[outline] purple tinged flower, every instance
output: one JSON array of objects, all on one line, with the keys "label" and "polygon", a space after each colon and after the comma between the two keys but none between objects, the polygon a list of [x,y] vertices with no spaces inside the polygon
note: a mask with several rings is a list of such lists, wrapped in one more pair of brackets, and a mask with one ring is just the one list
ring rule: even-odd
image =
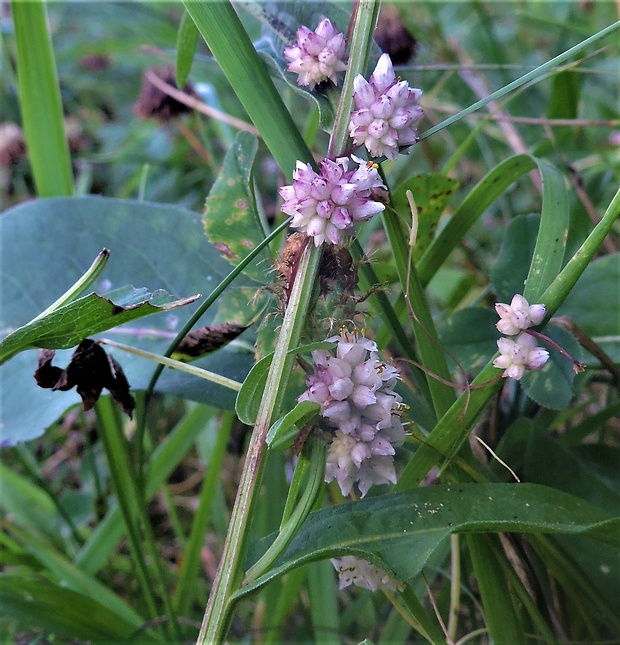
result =
[{"label": "purple tinged flower", "polygon": [[500,333],[510,336],[515,335],[523,330],[540,323],[544,318],[547,310],[543,304],[539,304],[529,305],[528,301],[521,295],[517,294],[512,299],[510,305],[503,303],[497,303],[495,306],[496,311],[500,317],[496,327]]},{"label": "purple tinged flower", "polygon": [[547,361],[549,356],[549,352],[537,346],[535,338],[528,334],[521,332],[514,340],[509,338],[502,338],[497,341],[498,350],[501,355],[493,361],[493,366],[505,370],[501,376],[520,380],[527,370],[538,370],[542,368]]},{"label": "purple tinged flower", "polygon": [[396,80],[389,54],[383,54],[380,58],[369,82],[359,75],[354,79],[354,101],[356,109],[352,112],[349,127],[349,133],[356,146],[364,145],[373,158],[384,156],[390,159],[395,159],[399,151],[399,147],[415,143],[418,139],[414,125],[423,117],[423,111],[417,102],[423,91],[409,87],[408,82]]},{"label": "purple tinged flower", "polygon": [[345,556],[339,559],[332,559],[331,561],[339,576],[339,589],[343,589],[351,585],[355,585],[373,591],[380,589],[395,591],[402,588],[402,584],[393,578],[383,570],[361,558],[354,556]]},{"label": "purple tinged flower", "polygon": [[361,159],[351,157],[360,167],[349,171],[349,157],[340,157],[335,160],[325,159],[320,163],[320,174],[314,171],[311,165],[298,161],[294,172],[292,185],[282,187],[279,192],[284,200],[281,210],[292,217],[291,226],[301,230],[314,239],[316,247],[326,240],[333,244],[342,244],[346,235],[353,234],[355,223],[366,220],[385,209],[385,205],[375,200],[378,195],[377,191],[385,188],[375,167],[369,166]]},{"label": "purple tinged flower", "polygon": [[284,48],[284,55],[289,63],[286,70],[298,74],[297,84],[301,86],[308,86],[311,91],[316,85],[330,79],[336,86],[338,82],[338,73],[346,70],[345,57],[345,40],[343,35],[329,19],[323,19],[314,32],[302,25],[297,31],[297,44]]},{"label": "purple tinged flower", "polygon": [[328,449],[326,469],[326,481],[337,481],[344,496],[348,495],[356,483],[363,498],[373,484],[397,483],[394,462],[395,448],[403,444],[405,433],[399,414],[402,408],[401,397],[392,390],[399,376],[397,370],[381,361],[378,356],[376,344],[363,336],[343,330],[340,335],[329,339],[338,343],[335,356],[324,350],[313,351],[314,373],[307,378],[308,389],[299,397],[299,401],[308,400],[318,403],[321,407],[320,413],[336,431]]}]

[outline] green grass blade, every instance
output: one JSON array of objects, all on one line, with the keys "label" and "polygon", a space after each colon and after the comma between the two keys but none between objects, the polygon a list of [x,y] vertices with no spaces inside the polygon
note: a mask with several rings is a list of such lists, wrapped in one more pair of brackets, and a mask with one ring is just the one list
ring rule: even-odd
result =
[{"label": "green grass blade", "polygon": [[183,557],[183,562],[179,576],[179,583],[173,601],[175,609],[178,615],[188,615],[195,590],[196,580],[200,571],[200,561],[206,532],[211,516],[212,503],[220,478],[222,464],[226,451],[228,439],[235,417],[232,413],[226,413],[220,421],[218,428],[212,426],[213,431],[217,432],[217,439],[208,463],[207,474],[203,483],[199,498],[198,507],[195,512],[190,535]]},{"label": "green grass blade", "polygon": [[[158,489],[166,480],[194,443],[196,437],[203,429],[212,415],[212,410],[204,406],[199,405],[183,418],[168,436],[153,452],[146,474],[145,498],[149,501]],[[85,572],[93,574],[100,570],[105,564],[123,535],[125,530],[120,507],[116,506],[108,512],[105,518],[97,527],[76,557],[75,562]]]},{"label": "green grass blade", "polygon": [[268,73],[265,65],[256,52],[248,36],[230,2],[194,2],[186,0],[184,4],[252,121],[259,131],[267,146],[285,175],[290,176],[297,160],[312,162],[312,156],[283,102]]},{"label": "green grass blade", "polygon": [[564,179],[556,169],[538,159],[537,163],[543,185],[543,194],[540,224],[535,247],[523,294],[530,302],[536,302],[539,297],[558,275],[563,264],[569,221],[569,212],[568,193],[564,184]]},{"label": "green grass blade", "polygon": [[[439,342],[435,326],[414,264],[409,258],[409,249],[399,217],[396,213],[386,210],[383,217],[384,226],[391,246],[400,280],[402,290],[408,297],[412,308],[418,320],[414,324],[417,352],[424,367],[432,373],[447,381],[451,379],[444,352]],[[441,382],[431,374],[425,374],[426,379],[437,418],[441,417],[449,408],[455,400],[454,392],[451,387]]]},{"label": "green grass blade", "polygon": [[500,89],[429,129],[420,135],[419,140],[423,140],[492,102],[528,83],[538,81],[548,72],[577,54],[590,45],[606,37],[620,27],[619,20],[576,45]]},{"label": "green grass blade", "polygon": [[17,48],[18,84],[22,121],[37,192],[40,197],[73,195],[73,181],[69,151],[64,128],[61,98],[45,6],[42,0],[24,1],[12,2]]}]

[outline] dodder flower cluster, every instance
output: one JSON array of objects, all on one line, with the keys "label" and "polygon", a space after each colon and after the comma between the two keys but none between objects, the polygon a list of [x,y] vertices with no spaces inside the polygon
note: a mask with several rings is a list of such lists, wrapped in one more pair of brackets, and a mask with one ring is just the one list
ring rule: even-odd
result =
[{"label": "dodder flower cluster", "polygon": [[328,450],[326,473],[326,482],[337,480],[343,495],[348,495],[356,482],[363,498],[373,484],[396,483],[394,463],[395,447],[402,445],[405,435],[399,412],[402,408],[400,396],[392,390],[399,376],[395,368],[384,363],[378,357],[376,343],[362,336],[342,330],[340,335],[329,339],[338,341],[336,356],[325,350],[313,351],[314,373],[307,378],[308,390],[299,397],[299,401],[306,400],[319,403],[321,407],[320,413],[336,431]]},{"label": "dodder flower cluster", "polygon": [[401,585],[384,571],[378,567],[361,558],[354,556],[345,556],[339,559],[332,559],[331,561],[339,575],[339,589],[342,589],[353,584],[360,587],[374,591],[380,589],[384,589],[390,591],[396,591]]},{"label": "dodder flower cluster", "polygon": [[422,118],[423,112],[417,101],[423,92],[419,89],[411,88],[407,81],[398,81],[394,73],[392,63],[388,54],[382,54],[368,83],[360,74],[354,80],[354,101],[356,110],[352,112],[349,127],[349,133],[356,146],[364,145],[373,157],[383,156],[393,160],[398,156],[399,147],[415,143],[419,139],[413,125]]},{"label": "dodder flower cluster", "polygon": [[346,70],[345,58],[345,44],[344,35],[337,30],[336,26],[327,19],[323,19],[314,32],[304,26],[299,27],[297,34],[297,44],[284,48],[284,56],[289,62],[287,70],[298,74],[297,84],[301,86],[308,86],[311,90],[318,84],[329,79],[335,84],[339,83],[337,73]]},{"label": "dodder flower cluster", "polygon": [[493,366],[504,370],[502,376],[520,380],[527,370],[537,370],[542,368],[549,358],[549,352],[537,346],[535,338],[522,331],[543,321],[546,311],[545,305],[540,304],[530,305],[522,295],[516,294],[509,305],[504,303],[498,303],[494,306],[500,318],[496,326],[497,330],[508,336],[517,336],[513,339],[504,337],[497,341],[498,350],[501,355],[493,361]]},{"label": "dodder flower cluster", "polygon": [[324,159],[320,165],[320,174],[315,172],[311,165],[298,161],[293,176],[293,184],[282,187],[279,192],[285,201],[280,210],[293,217],[291,226],[298,228],[313,238],[317,247],[326,240],[334,244],[343,244],[344,234],[353,234],[355,222],[363,221],[384,210],[385,206],[374,199],[379,189],[385,189],[376,168],[353,156],[353,160],[360,164],[358,169],[349,170],[349,158],[341,157],[334,160]]}]

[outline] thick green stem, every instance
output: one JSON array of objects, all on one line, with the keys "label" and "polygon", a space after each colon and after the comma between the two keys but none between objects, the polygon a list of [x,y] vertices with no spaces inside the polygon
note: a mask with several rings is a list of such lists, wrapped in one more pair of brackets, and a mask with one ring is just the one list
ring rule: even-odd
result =
[{"label": "thick green stem", "polygon": [[248,531],[248,525],[260,483],[266,449],[266,437],[274,414],[279,410],[294,358],[287,350],[297,344],[305,321],[321,254],[319,249],[309,244],[304,251],[291,293],[265,386],[265,390],[248,450],[237,493],[222,557],[197,642],[206,644],[223,642],[231,616],[233,605],[230,598],[241,582],[242,570]]},{"label": "thick green stem", "polygon": [[[310,302],[315,286],[321,254],[321,249],[309,244],[302,254],[276,346],[275,351],[241,477],[222,558],[209,600],[197,643],[218,643],[223,641],[231,618],[234,602],[231,597],[241,584],[249,521],[260,484],[266,446],[266,437],[273,418],[279,411],[294,357],[288,350],[298,344],[306,319]],[[352,86],[355,75],[362,71],[363,55],[354,65],[350,62],[344,82],[343,96],[329,146],[329,154],[334,156],[342,152],[346,139],[346,127],[352,103]],[[367,18],[376,14],[374,0],[362,0],[357,4],[356,25],[364,15],[365,30],[354,29],[352,46],[357,51],[367,52],[375,22]],[[206,6],[186,2],[186,7],[205,36],[219,44],[219,38],[200,22],[200,17],[194,9],[198,6]],[[265,139],[281,166],[294,166],[278,153],[277,140],[272,145]],[[246,107],[251,116],[256,103],[256,98],[253,93]],[[222,47],[223,60],[213,51],[225,70],[226,48]],[[235,79],[229,77],[236,90]],[[239,95],[243,102],[243,91]]]}]

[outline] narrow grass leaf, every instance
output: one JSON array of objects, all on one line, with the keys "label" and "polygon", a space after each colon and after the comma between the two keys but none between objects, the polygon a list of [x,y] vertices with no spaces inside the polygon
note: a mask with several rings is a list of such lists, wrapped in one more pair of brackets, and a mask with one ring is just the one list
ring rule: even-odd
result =
[{"label": "narrow grass leaf", "polygon": [[70,157],[63,120],[63,111],[45,4],[42,0],[35,0],[31,2],[15,2],[12,8],[12,17],[16,36],[19,98],[23,125],[31,164],[38,195],[42,197],[69,195],[73,194],[73,182]]}]

